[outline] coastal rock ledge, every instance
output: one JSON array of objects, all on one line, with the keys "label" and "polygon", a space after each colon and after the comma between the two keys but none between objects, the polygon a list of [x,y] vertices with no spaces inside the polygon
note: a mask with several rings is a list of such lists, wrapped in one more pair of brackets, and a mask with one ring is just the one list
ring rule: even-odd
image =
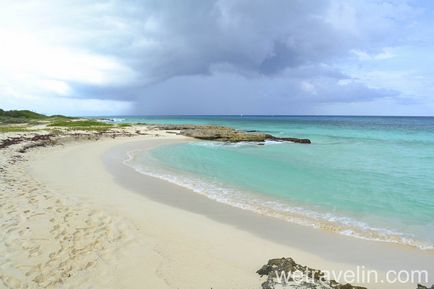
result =
[{"label": "coastal rock ledge", "polygon": [[[276,259],[270,259],[267,264],[262,266],[256,273],[262,277],[265,276],[267,277],[266,281],[262,283],[262,289],[278,289],[282,288],[303,289],[367,289],[366,287],[354,286],[350,284],[341,284],[333,280],[328,280],[325,273],[321,271],[297,264],[292,258],[278,258]],[[434,284],[431,288],[418,284],[417,289],[434,289]]]},{"label": "coastal rock ledge", "polygon": [[263,142],[267,140],[298,143],[305,144],[309,144],[312,142],[308,139],[304,139],[289,137],[277,137],[270,134],[255,132],[241,131],[231,128],[222,126],[200,125],[160,125],[156,128],[171,131],[179,131],[179,134],[186,136],[204,140],[208,140],[228,142]]}]

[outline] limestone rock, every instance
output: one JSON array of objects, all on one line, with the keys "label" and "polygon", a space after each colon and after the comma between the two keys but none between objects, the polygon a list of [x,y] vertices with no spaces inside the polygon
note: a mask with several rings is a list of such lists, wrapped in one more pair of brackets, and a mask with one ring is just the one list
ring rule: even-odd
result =
[{"label": "limestone rock", "polygon": [[202,125],[160,125],[156,128],[167,130],[177,130],[182,135],[204,140],[208,140],[228,142],[263,142],[267,140],[290,142],[300,143],[305,144],[309,144],[312,142],[308,139],[302,139],[290,137],[278,137],[268,134],[258,132],[254,131],[241,131],[231,128],[222,126]]}]

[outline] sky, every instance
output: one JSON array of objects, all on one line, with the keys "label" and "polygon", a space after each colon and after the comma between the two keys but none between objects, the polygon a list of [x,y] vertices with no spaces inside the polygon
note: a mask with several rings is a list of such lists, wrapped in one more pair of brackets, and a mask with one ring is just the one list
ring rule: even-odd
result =
[{"label": "sky", "polygon": [[159,0],[146,1],[130,0],[108,1],[23,0],[18,1],[0,0],[0,109],[28,109],[48,114],[84,115],[219,114],[398,115],[434,115],[434,1],[314,0],[190,0],[171,1]]}]

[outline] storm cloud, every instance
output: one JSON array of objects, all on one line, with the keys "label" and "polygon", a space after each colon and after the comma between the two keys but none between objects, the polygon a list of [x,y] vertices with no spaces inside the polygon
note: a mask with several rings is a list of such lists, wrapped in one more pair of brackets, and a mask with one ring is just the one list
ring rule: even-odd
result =
[{"label": "storm cloud", "polygon": [[[434,102],[430,89],[434,87],[431,77],[433,73],[432,41],[431,29],[433,9],[426,2],[408,1],[304,1],[291,0],[257,1],[227,0],[175,1],[1,1],[4,8],[0,13],[0,103],[3,108],[28,108],[49,113],[88,114],[298,114],[432,114]],[[388,106],[384,113],[378,112],[378,106]],[[412,53],[417,48],[418,54]]]}]

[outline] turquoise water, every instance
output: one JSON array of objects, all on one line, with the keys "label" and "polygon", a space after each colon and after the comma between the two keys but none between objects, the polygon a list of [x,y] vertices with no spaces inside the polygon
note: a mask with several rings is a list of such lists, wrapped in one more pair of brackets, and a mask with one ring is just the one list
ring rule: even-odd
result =
[{"label": "turquoise water", "polygon": [[225,144],[213,142],[191,142],[160,147],[148,153],[136,153],[130,162],[141,171],[188,187],[215,200],[246,209],[288,220],[294,222],[357,237],[409,244],[423,248],[432,248],[434,241],[434,118],[386,117],[259,117],[197,116],[193,117],[130,117],[117,120],[124,122],[218,124],[245,130],[256,130],[271,133],[275,135],[308,138],[312,141],[311,145],[269,142],[264,145],[250,144]]}]

